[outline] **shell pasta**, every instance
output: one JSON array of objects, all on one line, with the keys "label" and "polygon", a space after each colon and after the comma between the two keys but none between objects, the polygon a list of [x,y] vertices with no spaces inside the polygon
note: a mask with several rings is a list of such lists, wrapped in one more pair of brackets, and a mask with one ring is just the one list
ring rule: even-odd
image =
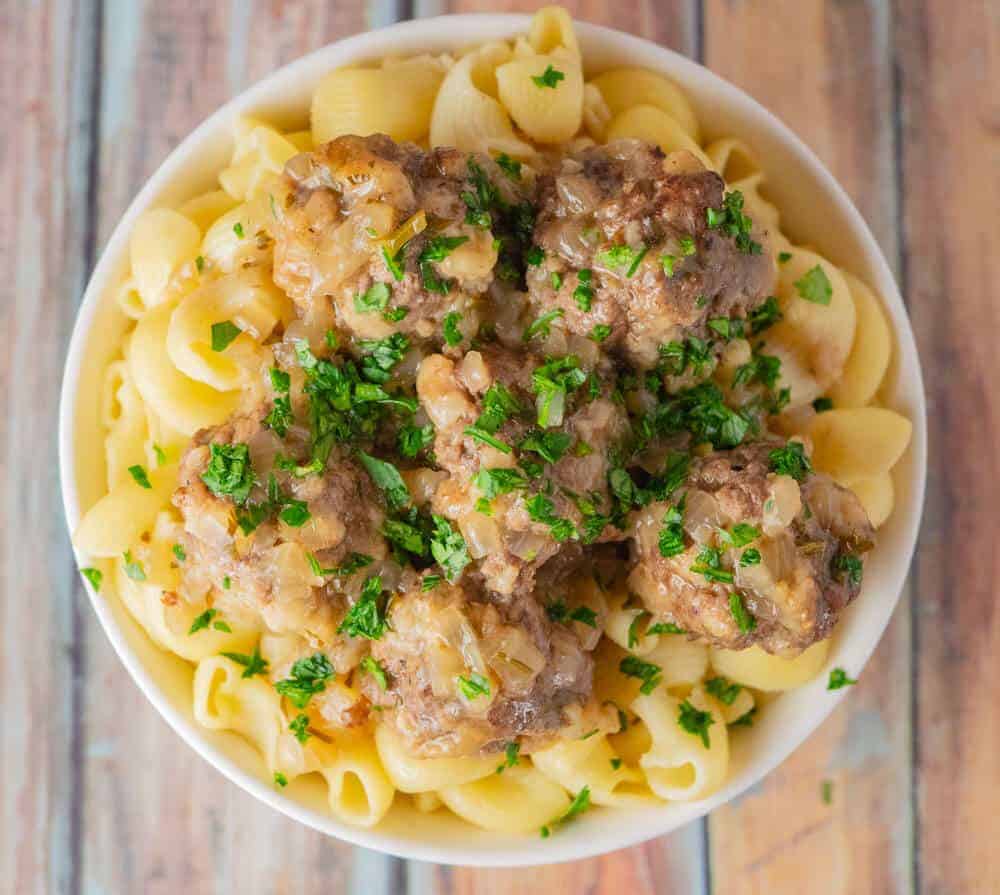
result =
[{"label": "shell pasta", "polygon": [[314,90],[308,119],[286,130],[258,117],[237,120],[229,163],[177,208],[154,208],[138,218],[129,245],[129,268],[110,297],[128,322],[98,396],[107,486],[73,533],[90,584],[125,607],[155,645],[191,666],[193,715],[204,728],[232,733],[259,751],[273,786],[324,785],[330,813],[346,823],[373,828],[402,805],[423,813],[448,812],[487,832],[549,836],[588,808],[704,799],[726,783],[731,752],[772,694],[805,685],[828,670],[832,625],[861,590],[863,565],[894,505],[893,469],[908,450],[912,423],[880,400],[894,336],[878,294],[788,232],[753,149],[736,135],[707,142],[695,107],[681,88],[657,72],[632,67],[592,70],[563,8],[539,9],[526,34],[446,54],[379,60],[327,73]]}]

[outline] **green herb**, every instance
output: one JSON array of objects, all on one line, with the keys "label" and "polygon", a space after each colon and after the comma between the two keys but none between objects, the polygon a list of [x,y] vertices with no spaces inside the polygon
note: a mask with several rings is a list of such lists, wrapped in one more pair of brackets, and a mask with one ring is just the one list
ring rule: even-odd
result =
[{"label": "green herb", "polygon": [[730,611],[741,633],[749,633],[756,629],[757,623],[756,618],[748,612],[744,605],[741,595],[737,592],[732,592],[729,596],[729,605]]},{"label": "green herb", "polygon": [[719,529],[718,534],[719,540],[727,546],[737,548],[742,547],[761,536],[761,531],[754,526],[744,523],[737,523],[731,530]]},{"label": "green herb", "polygon": [[551,331],[550,325],[553,320],[563,317],[565,312],[560,307],[539,316],[528,326],[525,329],[522,336],[523,341],[527,342],[536,336],[541,335],[544,339],[550,335]]},{"label": "green herb", "polygon": [[714,722],[710,712],[700,710],[694,707],[686,698],[679,706],[678,725],[686,732],[700,738],[703,745],[706,749],[710,747],[710,741],[708,729]]},{"label": "green herb", "polygon": [[532,80],[538,88],[556,88],[557,84],[565,78],[565,74],[555,69],[549,64],[541,76],[532,76]]},{"label": "green herb", "polygon": [[403,246],[392,256],[384,245],[381,249],[381,254],[387,269],[396,282],[400,282],[404,279],[403,258]]},{"label": "green herb", "polygon": [[831,284],[823,268],[817,264],[793,284],[799,296],[807,301],[826,306],[831,303],[833,293]]},{"label": "green herb", "polygon": [[497,769],[496,773],[502,773],[505,769],[513,767],[519,763],[519,757],[520,745],[516,742],[507,742],[505,749],[505,760]]},{"label": "green herb", "polygon": [[550,281],[552,288],[556,291],[560,291],[563,281],[563,277],[559,272],[553,271],[550,275]]},{"label": "green herb", "polygon": [[532,452],[537,454],[550,464],[556,464],[565,453],[573,438],[564,432],[552,431],[539,431],[535,430],[527,434],[518,445],[518,449],[523,452]]},{"label": "green herb", "polygon": [[527,488],[528,481],[525,475],[518,470],[505,468],[489,469],[481,469],[476,473],[473,482],[487,500],[491,500],[500,495]]},{"label": "green herb", "polygon": [[369,655],[364,657],[361,661],[360,666],[362,670],[370,674],[375,680],[380,689],[385,692],[388,688],[388,681],[387,674],[381,663]]},{"label": "green herb", "polygon": [[618,758],[613,758],[609,760],[611,768],[616,771],[622,766],[622,759]]},{"label": "green herb", "polygon": [[230,321],[224,321],[211,325],[211,348],[213,352],[221,352],[227,348],[236,338],[242,331]]},{"label": "green herb", "polygon": [[391,296],[391,288],[385,282],[375,282],[363,293],[354,295],[354,307],[357,312],[364,314],[385,311]]},{"label": "green herb", "polygon": [[676,506],[669,507],[663,518],[663,525],[660,531],[658,541],[658,548],[661,556],[668,558],[679,555],[685,551],[685,535],[683,525],[683,519],[686,501],[686,495],[684,495]]},{"label": "green herb", "polygon": [[587,378],[586,372],[580,368],[578,358],[572,354],[564,357],[553,359],[535,369],[532,375],[532,387],[536,394],[537,423],[543,428],[555,427],[562,424],[565,410],[565,400],[569,393],[583,385]]},{"label": "green herb", "polygon": [[384,611],[380,604],[383,590],[381,576],[371,576],[365,581],[358,600],[350,609],[337,629],[337,633],[345,633],[352,637],[360,637],[368,639],[380,639],[388,626]]},{"label": "green herb", "polygon": [[675,265],[678,259],[675,255],[667,253],[660,256],[660,263],[664,272],[667,277],[673,277]]},{"label": "green herb", "polygon": [[469,176],[474,188],[474,192],[465,191],[461,193],[460,197],[467,207],[465,222],[482,229],[489,229],[492,224],[492,218],[491,209],[499,205],[500,201],[499,193],[479,164],[471,158],[467,161]]},{"label": "green herb", "polygon": [[[377,340],[360,340],[357,345],[363,353],[361,364],[361,375],[369,382],[384,384],[389,381],[393,368],[401,362],[410,346],[409,340],[404,334],[395,333],[387,337]],[[347,383],[341,383],[341,378],[324,368],[321,372],[324,376],[321,385],[334,391],[343,390]],[[349,398],[345,398],[345,410],[350,404]]]},{"label": "green herb", "polygon": [[606,324],[595,324],[592,329],[588,337],[598,344],[604,342],[610,335],[612,331],[612,327]]},{"label": "green herb", "polygon": [[733,582],[733,573],[723,568],[721,562],[721,550],[710,546],[705,546],[698,554],[695,561],[691,566],[691,571],[702,575],[707,581],[729,583]]},{"label": "green herb", "polygon": [[286,498],[279,514],[279,519],[287,525],[291,527],[300,527],[311,518],[311,514],[308,509],[307,503],[303,501]]},{"label": "green herb", "polygon": [[375,484],[382,490],[391,509],[399,509],[410,504],[411,500],[411,495],[397,468],[392,464],[369,455],[363,451],[358,451],[358,457]]},{"label": "green herb", "polygon": [[259,650],[259,646],[255,646],[252,654],[244,654],[232,652],[222,652],[221,655],[244,667],[241,677],[247,679],[259,674],[266,674],[268,670],[268,662],[261,657]]},{"label": "green herb", "polygon": [[134,559],[131,551],[127,551],[123,554],[124,564],[124,569],[127,577],[137,582],[145,582],[146,576],[142,563]]},{"label": "green herb", "polygon": [[440,575],[430,574],[423,577],[421,581],[421,591],[426,592],[432,590],[439,584],[442,579]]},{"label": "green herb", "polygon": [[755,548],[750,548],[742,552],[739,562],[741,566],[750,566],[759,564],[761,561],[761,554],[759,550]]},{"label": "green herb", "polygon": [[651,613],[647,611],[643,610],[636,615],[628,627],[627,648],[631,649],[638,645],[641,638],[645,634],[640,634],[640,630],[651,617]]},{"label": "green herb", "polygon": [[464,697],[470,702],[480,696],[489,696],[491,691],[488,679],[477,673],[473,673],[468,677],[458,676],[457,681],[459,689]]},{"label": "green herb", "polygon": [[627,278],[631,278],[637,270],[640,263],[650,249],[644,245],[635,250],[626,244],[613,246],[595,255],[595,260],[609,269],[618,270],[625,269]]},{"label": "green herb", "polygon": [[738,367],[733,379],[733,388],[745,385],[751,385],[759,382],[769,389],[773,389],[777,382],[780,374],[781,362],[778,357],[755,352],[749,362]]},{"label": "green herb", "polygon": [[687,633],[673,622],[658,622],[648,627],[646,631],[646,636],[668,634],[682,635]]},{"label": "green herb", "polygon": [[283,788],[288,785],[288,780],[285,774],[281,772],[274,772],[274,781],[276,785]]},{"label": "green herb", "polygon": [[492,447],[506,454],[511,454],[511,447],[501,440],[494,437],[489,433],[477,426],[470,426],[463,429],[463,434]]},{"label": "green herb", "polygon": [[502,153],[495,158],[497,164],[511,180],[518,181],[521,179],[521,175],[522,163],[511,158],[505,153]]},{"label": "green herb", "polygon": [[695,255],[697,250],[696,244],[694,238],[688,234],[679,238],[678,241],[679,249],[682,257],[687,257]]},{"label": "green herb", "polygon": [[212,628],[215,630],[226,633],[232,633],[232,628],[224,621],[218,620],[212,623]]},{"label": "green herb", "polygon": [[531,266],[538,266],[543,262],[545,255],[544,250],[539,246],[533,245],[525,252],[524,257],[526,263]]},{"label": "green herb", "polygon": [[590,790],[589,786],[584,786],[576,795],[568,808],[564,813],[541,828],[540,832],[541,838],[548,838],[551,834],[551,828],[567,823],[585,811],[590,807]]},{"label": "green herb", "polygon": [[694,375],[700,376],[705,368],[712,363],[712,355],[709,343],[692,336],[687,338],[683,343],[674,341],[659,346],[658,350],[661,360],[660,368],[665,372],[671,375],[680,376],[690,367]]},{"label": "green herb", "polygon": [[550,620],[557,623],[567,624],[571,622],[578,622],[593,628],[597,627],[597,612],[585,606],[579,606],[570,611],[564,600],[556,600],[546,605],[546,613]]},{"label": "green herb", "polygon": [[156,458],[158,468],[167,464],[167,457],[163,448],[158,443],[153,443],[152,448]]},{"label": "green herb", "polygon": [[289,723],[289,729],[295,736],[299,743],[305,744],[312,735],[308,729],[309,723],[309,719],[308,715],[304,713],[300,713]]},{"label": "green herb", "polygon": [[222,444],[213,442],[210,446],[210,461],[201,476],[202,480],[212,493],[219,497],[227,497],[237,504],[245,503],[254,484],[254,478],[250,460],[248,444],[242,443]]},{"label": "green herb", "polygon": [[245,233],[241,222],[236,222],[233,226],[233,230],[236,236],[241,239],[244,238]]},{"label": "green herb", "polygon": [[462,315],[457,312],[450,312],[445,316],[443,324],[443,333],[445,341],[449,346],[454,347],[460,344],[464,338],[458,327],[458,323],[462,320]]},{"label": "green herb", "polygon": [[224,590],[229,590],[231,587],[231,580],[228,575],[223,577],[222,586]]},{"label": "green herb", "polygon": [[819,397],[812,402],[812,406],[815,412],[820,413],[828,411],[833,409],[833,401],[828,397]]},{"label": "green herb", "polygon": [[210,608],[195,617],[188,631],[189,636],[208,628],[218,612],[215,608]]},{"label": "green herb", "polygon": [[627,676],[639,679],[643,682],[640,688],[640,692],[648,695],[662,682],[662,670],[660,666],[644,661],[633,655],[628,655],[619,662],[619,670]]},{"label": "green herb", "polygon": [[784,447],[773,450],[768,455],[770,471],[780,475],[788,475],[800,482],[804,481],[806,477],[812,470],[811,463],[805,454],[803,444],[797,441],[789,441]]},{"label": "green herb", "polygon": [[828,805],[832,804],[833,796],[833,782],[829,780],[824,780],[821,784],[821,798],[823,803]]},{"label": "green herb", "polygon": [[453,582],[461,575],[462,571],[470,561],[465,542],[461,534],[453,529],[450,522],[445,518],[439,515],[432,516],[435,527],[430,540],[430,547],[432,556],[442,569],[448,581]]},{"label": "green herb", "polygon": [[406,317],[409,312],[409,308],[406,306],[398,306],[400,307],[386,309],[382,314],[384,320],[391,323],[399,322]]},{"label": "green herb", "polygon": [[749,727],[753,726],[753,720],[758,708],[754,706],[741,716],[729,724],[728,727],[744,726]]},{"label": "green herb", "polygon": [[778,254],[777,258],[779,263],[784,264],[792,258],[792,254],[785,251],[783,251]]},{"label": "green herb", "polygon": [[95,592],[99,592],[102,584],[103,574],[100,570],[94,567],[85,567],[80,570]]},{"label": "green herb", "polygon": [[706,219],[709,228],[721,230],[725,234],[733,238],[739,251],[748,254],[761,254],[762,246],[751,238],[752,220],[743,213],[744,197],[740,191],[730,191],[724,197],[722,210],[706,209]]},{"label": "green herb", "polygon": [[276,396],[273,403],[272,409],[262,422],[274,431],[279,437],[284,438],[290,425],[294,423],[290,400],[290,388],[291,382],[289,374],[276,367],[272,367],[269,371],[270,381]]},{"label": "green herb", "polygon": [[195,260],[196,268],[199,273],[203,272],[205,264],[205,260],[203,256],[198,255]]},{"label": "green herb", "polygon": [[469,241],[469,236],[436,236],[429,239],[418,257],[419,262],[438,262],[443,260],[451,254],[458,247]]},{"label": "green herb", "polygon": [[397,435],[397,447],[401,455],[408,458],[415,458],[434,441],[434,426],[429,423],[423,426],[417,426],[410,424],[403,425]]},{"label": "green herb", "polygon": [[705,683],[705,687],[707,692],[726,705],[731,706],[735,701],[742,689],[741,685],[731,682],[724,677],[719,676],[709,679]]},{"label": "green herb", "polygon": [[501,382],[494,382],[487,390],[482,399],[482,407],[480,415],[476,421],[475,427],[490,434],[494,433],[512,416],[520,412],[522,408],[519,402],[507,388]]},{"label": "green herb", "polygon": [[587,312],[591,309],[592,301],[594,294],[592,283],[593,276],[591,269],[582,269],[577,272],[578,284],[573,293],[573,299],[582,311]]},{"label": "green herb", "polygon": [[781,320],[783,316],[775,296],[769,296],[760,306],[749,311],[747,319],[750,324],[751,335],[757,335]]},{"label": "green herb", "polygon": [[843,669],[838,667],[831,670],[828,681],[827,690],[834,691],[857,683],[857,680],[849,677]]},{"label": "green herb", "polygon": [[525,506],[531,519],[536,522],[549,526],[550,534],[554,540],[561,543],[575,536],[577,531],[571,520],[555,515],[553,501],[543,494],[536,494],[525,500]]},{"label": "green herb", "polygon": [[147,473],[143,466],[139,465],[128,466],[128,472],[137,484],[144,489],[152,489]]},{"label": "green herb", "polygon": [[848,553],[841,553],[834,560],[832,566],[835,576],[853,586],[858,586],[861,584],[863,575],[863,565],[862,561],[858,556]]},{"label": "green herb", "polygon": [[289,678],[277,682],[274,687],[280,695],[286,697],[297,708],[304,709],[313,695],[325,691],[327,682],[335,679],[335,671],[327,656],[319,651],[311,656],[299,659],[292,665]]}]

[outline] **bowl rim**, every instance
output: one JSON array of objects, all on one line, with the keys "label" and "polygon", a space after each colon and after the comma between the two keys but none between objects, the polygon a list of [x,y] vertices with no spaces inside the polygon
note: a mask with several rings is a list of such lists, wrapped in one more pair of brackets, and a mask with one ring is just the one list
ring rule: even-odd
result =
[{"label": "bowl rim", "polygon": [[[446,843],[429,844],[373,829],[350,826],[332,815],[315,812],[264,783],[208,741],[200,727],[173,706],[126,639],[108,603],[84,581],[90,602],[111,645],[141,691],[175,732],[206,761],[237,785],[279,812],[328,836],[402,858],[468,866],[529,866],[593,857],[667,834],[742,794],[786,760],[838,706],[846,691],[835,693],[808,717],[798,718],[782,749],[772,750],[745,779],[730,783],[706,799],[683,805],[686,810],[668,817],[663,824],[639,831],[607,822],[599,835],[571,835],[571,829],[543,841],[527,835],[512,846],[487,847]],[[281,86],[287,94],[330,56],[361,58],[379,56],[380,42],[405,36],[416,44],[466,46],[474,39],[465,30],[502,39],[525,29],[531,15],[475,13],[445,15],[402,22],[338,40],[284,65],[222,105],[174,147],[142,187],[116,225],[93,270],[78,309],[66,357],[59,406],[58,442],[61,492],[69,534],[75,530],[81,517],[75,470],[76,393],[88,341],[102,297],[108,293],[135,222],[198,148],[222,123],[268,99],[270,93]],[[626,54],[631,48],[662,59],[662,70],[703,81],[733,106],[755,117],[796,158],[833,198],[850,223],[880,281],[879,290],[887,306],[903,313],[894,314],[893,329],[899,355],[913,356],[917,399],[912,409],[911,479],[916,510],[904,531],[904,546],[895,563],[902,569],[891,600],[886,601],[880,625],[855,652],[860,670],[878,644],[898,603],[913,556],[924,505],[927,466],[926,435],[926,399],[919,356],[906,308],[891,270],[868,225],[843,188],[812,151],[788,126],[752,97],[711,70],[655,42],[600,25],[573,20],[580,36]],[[329,62],[328,69],[344,63],[339,59]],[[82,559],[73,545],[76,562]]]}]

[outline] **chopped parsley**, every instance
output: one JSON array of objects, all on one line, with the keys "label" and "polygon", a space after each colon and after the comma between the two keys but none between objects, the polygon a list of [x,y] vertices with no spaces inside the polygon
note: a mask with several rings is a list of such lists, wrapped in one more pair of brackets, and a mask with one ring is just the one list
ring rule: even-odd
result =
[{"label": "chopped parsley", "polygon": [[489,696],[491,692],[489,680],[482,675],[474,672],[469,677],[461,676],[457,676],[457,681],[458,687],[461,693],[467,700],[471,701],[481,696]]},{"label": "chopped parsley", "polygon": [[406,317],[409,312],[409,308],[406,306],[397,306],[399,307],[386,309],[382,314],[384,320],[391,323],[399,322]]},{"label": "chopped parsley", "polygon": [[718,317],[709,319],[707,322],[708,327],[720,337],[725,340],[744,337],[744,320],[737,318]]},{"label": "chopped parsley", "polygon": [[673,277],[675,265],[678,259],[675,255],[667,253],[660,256],[660,263],[664,272],[667,277]]},{"label": "chopped parsley", "polygon": [[407,424],[401,427],[397,435],[396,445],[401,455],[408,458],[415,458],[425,449],[433,443],[434,437],[434,426],[429,423],[423,426],[418,426],[411,424]]},{"label": "chopped parsley", "polygon": [[731,682],[724,677],[719,676],[710,679],[705,682],[705,687],[707,692],[726,705],[731,706],[735,701],[742,689],[741,685]]},{"label": "chopped parsley", "polygon": [[277,682],[274,687],[280,695],[285,697],[299,709],[305,709],[312,696],[325,690],[327,682],[335,678],[335,671],[327,656],[320,651],[311,656],[299,659],[292,665],[289,678]]},{"label": "chopped parsley", "polygon": [[546,339],[550,334],[551,330],[550,325],[553,320],[563,317],[565,312],[560,307],[541,315],[525,328],[522,337],[523,341],[527,342],[536,336],[541,336]]},{"label": "chopped parsley", "polygon": [[691,566],[691,571],[701,575],[709,582],[731,583],[733,579],[733,573],[723,568],[721,560],[722,552],[719,548],[704,546],[697,556],[695,561]]},{"label": "chopped parsley", "polygon": [[237,504],[245,504],[255,482],[247,444],[243,443],[222,444],[213,442],[210,446],[210,461],[201,476],[202,480],[212,493],[219,497],[227,497]]},{"label": "chopped parsley", "polygon": [[727,726],[731,727],[744,726],[749,727],[753,726],[754,717],[757,711],[757,707],[753,706],[744,714],[732,722]]},{"label": "chopped parsley", "polygon": [[738,523],[730,530],[720,529],[718,533],[720,541],[729,546],[737,548],[743,547],[761,536],[761,531],[754,526],[744,523]]},{"label": "chopped parsley", "polygon": [[759,382],[768,389],[774,389],[780,375],[781,362],[778,357],[755,352],[749,362],[738,367],[733,379],[733,387],[748,386]]},{"label": "chopped parsley", "polygon": [[300,744],[305,744],[312,735],[308,728],[309,726],[309,719],[308,715],[304,713],[299,713],[289,724],[289,729],[294,735]]},{"label": "chopped parsley", "polygon": [[563,281],[563,275],[556,271],[552,271],[550,275],[550,283],[553,289],[558,292],[561,288]]},{"label": "chopped parsley", "polygon": [[125,574],[132,580],[138,582],[143,582],[147,579],[142,563],[136,560],[130,551],[126,551],[123,555]]},{"label": "chopped parsley", "polygon": [[156,459],[157,465],[159,467],[166,465],[167,461],[166,451],[157,443],[153,443],[152,446]]},{"label": "chopped parsley", "polygon": [[488,469],[482,468],[476,473],[473,482],[487,500],[491,500],[500,495],[527,488],[528,484],[527,477],[520,470],[504,468]]},{"label": "chopped parsley", "polygon": [[499,206],[500,202],[499,192],[478,163],[471,158],[467,162],[470,179],[474,188],[474,192],[464,191],[459,195],[467,208],[464,222],[482,229],[489,229],[492,224],[491,208]]},{"label": "chopped parsley", "polygon": [[559,82],[565,78],[565,74],[549,64],[541,76],[532,76],[531,79],[538,88],[556,88]]},{"label": "chopped parsley", "polygon": [[208,629],[214,619],[219,611],[213,608],[209,608],[195,617],[187,633],[190,636],[202,630]]},{"label": "chopped parsley", "polygon": [[128,467],[128,472],[136,483],[141,487],[145,489],[153,489],[144,466],[138,465],[139,464]]},{"label": "chopped parsley", "polygon": [[685,235],[678,239],[678,244],[681,256],[684,257],[689,257],[695,255],[697,251],[696,243],[693,237],[689,235]]},{"label": "chopped parsley", "polygon": [[575,537],[577,533],[573,522],[567,518],[556,516],[554,510],[554,505],[551,499],[543,494],[536,494],[525,500],[525,506],[531,520],[549,526],[551,537],[559,543]]},{"label": "chopped parsley", "polygon": [[580,269],[577,274],[578,284],[573,293],[573,298],[582,312],[586,312],[590,311],[594,294],[592,283],[593,277],[591,269]]},{"label": "chopped parsley", "polygon": [[551,834],[551,828],[567,823],[585,811],[590,807],[590,790],[589,786],[584,786],[576,795],[568,808],[564,813],[541,828],[540,832],[541,838],[548,838]]},{"label": "chopped parsley", "polygon": [[196,257],[195,262],[196,268],[199,273],[203,272],[205,264],[205,260],[203,256],[200,255]]},{"label": "chopped parsley", "polygon": [[818,397],[812,403],[812,407],[816,413],[822,413],[833,409],[833,401],[828,397]]},{"label": "chopped parsley", "polygon": [[596,254],[595,258],[599,263],[612,270],[624,270],[627,278],[631,278],[636,272],[640,263],[650,249],[645,244],[636,250],[626,244],[613,246]]},{"label": "chopped parsley", "polygon": [[567,624],[571,622],[578,622],[596,629],[597,613],[588,607],[580,606],[570,610],[562,599],[548,603],[545,608],[548,618],[555,623]]},{"label": "chopped parsley", "polygon": [[558,431],[539,431],[535,430],[527,434],[518,445],[518,449],[523,452],[532,452],[537,454],[550,464],[556,464],[565,453],[571,443],[572,438],[569,434]]},{"label": "chopped parsley", "polygon": [[526,263],[531,266],[536,266],[541,264],[545,257],[545,251],[539,246],[533,245],[524,253],[524,258]]},{"label": "chopped parsley", "polygon": [[670,375],[681,376],[689,367],[694,375],[700,376],[706,367],[712,365],[712,355],[709,343],[694,336],[688,338],[683,342],[673,341],[659,346],[658,350],[661,360],[660,369]]},{"label": "chopped parsley", "polygon": [[739,593],[734,591],[729,594],[729,605],[730,611],[741,633],[749,633],[755,630],[757,623],[756,618],[748,612]]},{"label": "chopped parsley", "polygon": [[92,567],[85,567],[80,570],[95,592],[99,592],[102,584],[103,574],[99,569]]},{"label": "chopped parsley", "polygon": [[287,786],[289,781],[286,775],[281,772],[276,771],[274,774],[274,781],[276,785],[283,788]]},{"label": "chopped parsley", "polygon": [[841,553],[834,560],[832,566],[835,577],[853,586],[857,586],[861,584],[863,575],[863,565],[862,561],[858,556],[848,553]]},{"label": "chopped parsley", "polygon": [[264,419],[263,424],[274,431],[279,437],[284,438],[290,425],[294,424],[294,419],[291,407],[290,394],[290,375],[276,367],[272,367],[269,371],[270,381],[275,394],[272,409]]},{"label": "chopped parsley", "polygon": [[391,254],[384,245],[381,249],[381,254],[387,269],[390,274],[396,282],[400,282],[404,279],[403,258],[403,248],[401,247],[395,254]]},{"label": "chopped parsley", "polygon": [[722,210],[706,208],[706,220],[709,228],[716,229],[733,238],[739,251],[746,254],[761,254],[762,246],[751,238],[752,220],[743,213],[744,197],[740,191],[730,191],[724,196]]},{"label": "chopped parsley", "polygon": [[682,635],[687,633],[673,622],[658,622],[648,627],[646,631],[646,636],[666,634],[673,634]]},{"label": "chopped parsley", "polygon": [[222,352],[240,335],[241,331],[235,324],[230,321],[225,321],[216,323],[211,326],[211,348],[213,352]]},{"label": "chopped parsley", "polygon": [[462,315],[457,312],[450,312],[445,317],[443,323],[443,334],[446,344],[451,347],[457,346],[463,341],[463,336],[457,324],[462,320]]},{"label": "chopped parsley", "polygon": [[747,319],[750,324],[750,333],[756,336],[781,320],[783,316],[775,296],[770,296],[759,306],[749,311]]},{"label": "chopped parsley", "polygon": [[679,704],[678,724],[684,731],[699,738],[706,749],[710,747],[710,741],[708,729],[714,722],[710,712],[700,710],[695,707],[686,699]]},{"label": "chopped parsley", "polygon": [[421,581],[421,591],[426,592],[432,590],[439,584],[442,579],[440,575],[432,574],[424,576]]},{"label": "chopped parsley", "polygon": [[686,495],[684,495],[676,506],[669,507],[662,520],[663,524],[659,534],[658,547],[661,557],[668,558],[679,555],[685,551],[685,535],[683,527],[683,518],[685,509]]},{"label": "chopped parsley", "polygon": [[592,329],[588,337],[598,344],[602,343],[611,335],[612,327],[606,324],[595,324]]},{"label": "chopped parsley", "polygon": [[643,660],[631,654],[622,659],[619,664],[619,669],[624,675],[641,680],[640,692],[649,695],[662,682],[662,670],[660,666]]},{"label": "chopped parsley", "polygon": [[375,680],[379,688],[383,691],[388,690],[388,682],[387,673],[381,663],[370,655],[364,657],[361,661],[360,665],[361,669],[371,675]]},{"label": "chopped parsley", "polygon": [[587,374],[580,367],[578,358],[573,354],[564,357],[553,359],[534,369],[532,376],[532,387],[536,394],[537,423],[543,428],[556,427],[562,425],[565,409],[565,401],[568,394],[583,385],[587,379]]},{"label": "chopped parsley", "polygon": [[399,509],[411,504],[411,495],[397,468],[391,463],[379,459],[368,454],[363,451],[358,451],[358,457],[375,484],[383,491],[390,509]]},{"label": "chopped parsley", "polygon": [[506,454],[510,454],[511,450],[510,446],[490,433],[475,425],[467,427],[463,430],[464,434],[480,442],[488,445]]},{"label": "chopped parsley", "polygon": [[828,681],[827,690],[834,691],[857,683],[856,679],[850,678],[842,668],[838,667],[831,670]]},{"label": "chopped parsley", "polygon": [[521,179],[522,162],[513,159],[505,153],[500,153],[495,160],[497,164],[501,169],[511,180],[518,181]]},{"label": "chopped parsley", "polygon": [[784,447],[770,451],[768,458],[770,471],[780,475],[788,475],[800,482],[804,481],[806,477],[812,470],[811,463],[805,454],[803,444],[797,441],[789,441]]},{"label": "chopped parsley", "polygon": [[470,560],[465,542],[461,534],[453,529],[450,522],[444,517],[437,515],[432,516],[435,527],[430,539],[430,548],[432,556],[444,572],[447,580],[452,583],[460,576],[465,566],[469,564]]},{"label": "chopped parsley", "polygon": [[243,239],[245,234],[243,226],[241,222],[236,222],[233,226],[233,231],[238,238]]},{"label": "chopped parsley", "polygon": [[832,804],[833,796],[833,781],[829,780],[823,780],[821,784],[821,798],[823,803],[827,805]]},{"label": "chopped parsley", "polygon": [[644,634],[639,632],[651,617],[651,613],[645,610],[637,614],[629,625],[627,637],[627,648],[631,649],[637,645]]},{"label": "chopped parsley", "polygon": [[476,421],[475,427],[491,434],[495,433],[509,418],[522,410],[521,405],[511,392],[501,382],[494,382],[487,390],[482,399],[482,407],[480,415]]},{"label": "chopped parsley", "polygon": [[505,759],[503,763],[496,768],[496,773],[502,773],[505,769],[513,767],[519,764],[519,758],[520,746],[517,742],[511,741],[506,744],[505,751]]},{"label": "chopped parsley", "polygon": [[761,554],[759,550],[755,548],[750,548],[742,552],[738,563],[742,566],[750,566],[759,564],[761,561]]},{"label": "chopped parsley", "polygon": [[364,293],[354,294],[354,309],[359,313],[365,314],[384,311],[387,307],[391,296],[391,288],[385,282],[374,282]]},{"label": "chopped parsley", "polygon": [[255,646],[252,654],[244,654],[233,652],[222,652],[221,655],[244,667],[241,677],[247,679],[259,674],[266,674],[268,670],[268,662],[261,655],[259,651],[259,646]]},{"label": "chopped parsley", "polygon": [[371,576],[366,580],[356,603],[351,607],[338,627],[337,633],[345,633],[352,637],[360,637],[368,639],[381,639],[387,627],[384,607],[380,606],[383,589],[381,576]]},{"label": "chopped parsley", "polygon": [[612,770],[617,771],[622,765],[622,758],[613,758],[609,760]]},{"label": "chopped parsley", "polygon": [[782,264],[786,263],[792,258],[792,254],[786,251],[783,251],[778,254],[777,258],[778,262]]},{"label": "chopped parsley", "polygon": [[823,268],[818,264],[803,275],[799,280],[794,281],[794,286],[799,296],[805,300],[821,305],[828,306],[832,301],[832,286]]}]

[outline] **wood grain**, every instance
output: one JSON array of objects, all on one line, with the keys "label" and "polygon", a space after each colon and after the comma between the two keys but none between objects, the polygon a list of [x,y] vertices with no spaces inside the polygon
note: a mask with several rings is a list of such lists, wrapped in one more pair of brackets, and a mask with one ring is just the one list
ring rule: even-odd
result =
[{"label": "wood grain", "polygon": [[904,266],[913,319],[930,392],[930,472],[923,536],[915,567],[916,724],[917,880],[922,892],[994,892],[1000,881],[993,793],[1000,778],[1000,711],[996,670],[1000,644],[1000,615],[997,611],[997,508],[1000,503],[1000,402],[994,384],[997,362],[993,334],[1000,323],[996,228],[987,222],[1000,200],[1000,109],[996,88],[1000,74],[1000,9],[990,1],[956,5],[936,0],[897,4],[895,44],[899,65],[903,202]]},{"label": "wood grain", "polygon": [[[714,813],[710,823],[712,882],[719,892],[738,893],[791,891],[808,877],[808,891],[819,893],[886,893],[912,890],[909,710],[909,618],[905,602],[900,608],[854,693],[790,759],[743,798]],[[899,256],[895,218],[898,206],[889,10],[883,5],[802,0],[788,16],[788,5],[777,1],[748,4],[710,2],[706,5],[705,64],[757,98],[805,139],[844,186],[872,228],[891,264]],[[821,801],[821,784],[825,779],[833,782],[833,805]]]},{"label": "wood grain", "polygon": [[95,68],[92,3],[51,2],[0,6],[0,108],[8,125],[0,145],[0,184],[7,208],[0,218],[0,330],[7,340],[0,362],[0,501],[4,521],[0,528],[0,705],[0,888],[19,893],[70,892],[77,888],[80,780],[77,771],[79,736],[76,721],[82,682],[77,640],[81,614],[89,611],[78,599],[76,574],[69,561],[58,486],[54,419],[65,347],[90,258],[88,175],[92,149],[90,121]]}]

